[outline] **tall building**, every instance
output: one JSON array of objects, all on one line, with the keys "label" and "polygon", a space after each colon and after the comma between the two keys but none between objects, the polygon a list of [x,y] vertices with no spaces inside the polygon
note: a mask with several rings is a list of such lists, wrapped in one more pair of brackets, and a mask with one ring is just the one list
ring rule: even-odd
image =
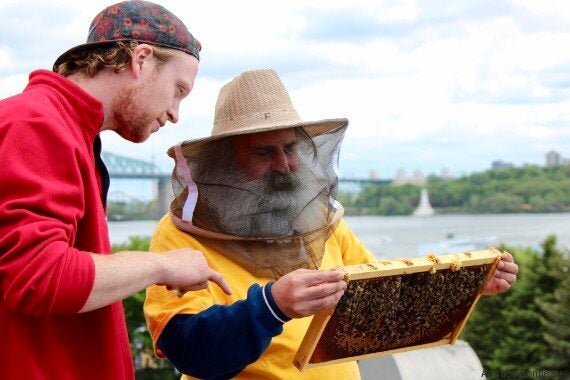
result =
[{"label": "tall building", "polygon": [[413,174],[413,176],[409,183],[411,183],[415,185],[422,186],[426,184],[426,178],[422,172],[423,171],[417,170],[415,170]]},{"label": "tall building", "polygon": [[515,166],[511,163],[500,160],[496,160],[492,162],[492,169],[505,169],[512,168]]},{"label": "tall building", "polygon": [[550,150],[546,155],[546,166],[554,166],[561,165],[562,161],[560,154],[560,153],[553,150]]},{"label": "tall building", "polygon": [[399,168],[393,181],[394,184],[399,185],[407,183],[407,179],[406,174],[404,169],[400,168]]},{"label": "tall building", "polygon": [[424,174],[420,170],[416,169],[413,173],[411,177],[408,177],[404,169],[400,168],[397,172],[392,183],[396,185],[412,184],[419,186],[423,186],[426,184],[427,180]]}]

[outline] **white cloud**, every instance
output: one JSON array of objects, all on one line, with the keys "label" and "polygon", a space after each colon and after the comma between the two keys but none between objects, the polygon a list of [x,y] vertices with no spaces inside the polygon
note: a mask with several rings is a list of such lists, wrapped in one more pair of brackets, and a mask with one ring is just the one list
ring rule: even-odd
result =
[{"label": "white cloud", "polygon": [[[200,71],[194,91],[181,107],[180,123],[166,126],[147,143],[137,145],[128,143],[111,133],[103,134],[106,149],[143,159],[153,156],[165,171],[172,165],[163,152],[178,141],[210,134],[217,91],[222,85],[243,70],[266,67],[278,69],[301,116],[306,120],[347,116],[351,123],[341,155],[341,169],[364,176],[376,168],[381,176],[393,174],[401,166],[410,173],[417,168],[438,174],[445,165],[455,173],[487,169],[493,159],[541,163],[546,150],[557,149],[566,157],[570,156],[570,49],[570,4],[566,1],[519,0],[515,2],[479,2],[450,0],[441,2],[351,0],[266,2],[259,0],[244,2],[221,1],[183,2],[175,0],[165,0],[159,2],[182,18],[204,46]],[[0,24],[0,98],[22,91],[30,71],[39,67],[49,67],[58,54],[85,40],[88,24],[97,12],[114,1],[91,1],[55,0],[48,5],[38,0],[2,1],[0,7],[5,15],[29,13],[35,24],[17,42],[7,37],[14,27],[8,23]]]},{"label": "white cloud", "polygon": [[9,68],[13,67],[14,63],[11,55],[7,46],[0,46],[0,73],[7,71]]},{"label": "white cloud", "polygon": [[25,87],[27,83],[28,79],[28,75],[23,73],[11,75],[1,76],[0,74],[0,99],[14,95],[21,92]]}]

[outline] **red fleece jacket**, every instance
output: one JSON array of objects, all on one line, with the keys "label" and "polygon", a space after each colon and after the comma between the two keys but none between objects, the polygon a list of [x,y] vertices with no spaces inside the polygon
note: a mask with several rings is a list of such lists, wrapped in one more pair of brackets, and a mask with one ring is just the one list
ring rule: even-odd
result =
[{"label": "red fleece jacket", "polygon": [[42,70],[31,73],[28,85],[22,94],[0,101],[0,377],[6,379],[132,379],[134,375],[122,306],[120,302],[92,312],[78,314],[91,292],[94,283],[95,267],[89,252],[107,254],[111,252],[102,197],[102,178],[97,168],[93,149],[103,118],[102,104],[66,78],[51,72]]}]

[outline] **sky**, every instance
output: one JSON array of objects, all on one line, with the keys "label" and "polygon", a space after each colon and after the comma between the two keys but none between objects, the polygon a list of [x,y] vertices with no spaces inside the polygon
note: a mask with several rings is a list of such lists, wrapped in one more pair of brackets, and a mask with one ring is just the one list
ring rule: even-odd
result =
[{"label": "sky", "polygon": [[[367,1],[363,0],[199,1],[164,0],[158,2],[181,18],[203,47],[199,71],[193,91],[181,105],[179,123],[168,124],[143,144],[133,144],[108,131],[102,133],[103,150],[153,162],[167,173],[174,163],[164,152],[179,141],[210,135],[218,90],[241,72],[253,69],[273,68],[279,73],[301,118],[306,121],[346,116],[350,122],[340,154],[340,177],[365,178],[372,173],[381,178],[393,178],[400,168],[410,176],[415,171],[439,176],[445,167],[454,177],[489,169],[493,160],[502,160],[520,166],[527,164],[543,165],[547,151],[554,150],[570,158],[570,1],[530,0],[511,1],[489,0]],[[0,0],[0,14],[5,15],[0,27],[0,99],[22,92],[31,71],[41,68],[49,69],[57,57],[69,48],[85,42],[89,25],[98,12],[116,1],[38,0]]]}]

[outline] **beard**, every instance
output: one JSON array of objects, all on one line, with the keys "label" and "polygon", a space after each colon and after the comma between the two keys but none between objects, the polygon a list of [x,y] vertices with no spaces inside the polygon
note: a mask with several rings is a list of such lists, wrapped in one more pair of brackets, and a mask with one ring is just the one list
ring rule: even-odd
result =
[{"label": "beard", "polygon": [[150,126],[156,118],[144,107],[140,105],[145,103],[144,86],[153,86],[153,82],[137,86],[133,86],[122,90],[117,96],[113,104],[112,118],[115,132],[125,139],[132,142],[137,143],[143,142],[147,140],[151,134],[151,130]]},{"label": "beard", "polygon": [[[278,237],[299,235],[321,227],[325,224],[324,220],[322,202],[313,203],[323,191],[327,189],[327,180],[319,180],[306,165],[301,164],[297,171],[286,174],[271,171],[259,180],[249,180],[234,167],[228,168],[213,174],[216,170],[212,168],[204,173],[198,181],[199,202],[204,206],[209,222],[217,231],[243,237]],[[204,219],[198,216],[198,220]]]}]

